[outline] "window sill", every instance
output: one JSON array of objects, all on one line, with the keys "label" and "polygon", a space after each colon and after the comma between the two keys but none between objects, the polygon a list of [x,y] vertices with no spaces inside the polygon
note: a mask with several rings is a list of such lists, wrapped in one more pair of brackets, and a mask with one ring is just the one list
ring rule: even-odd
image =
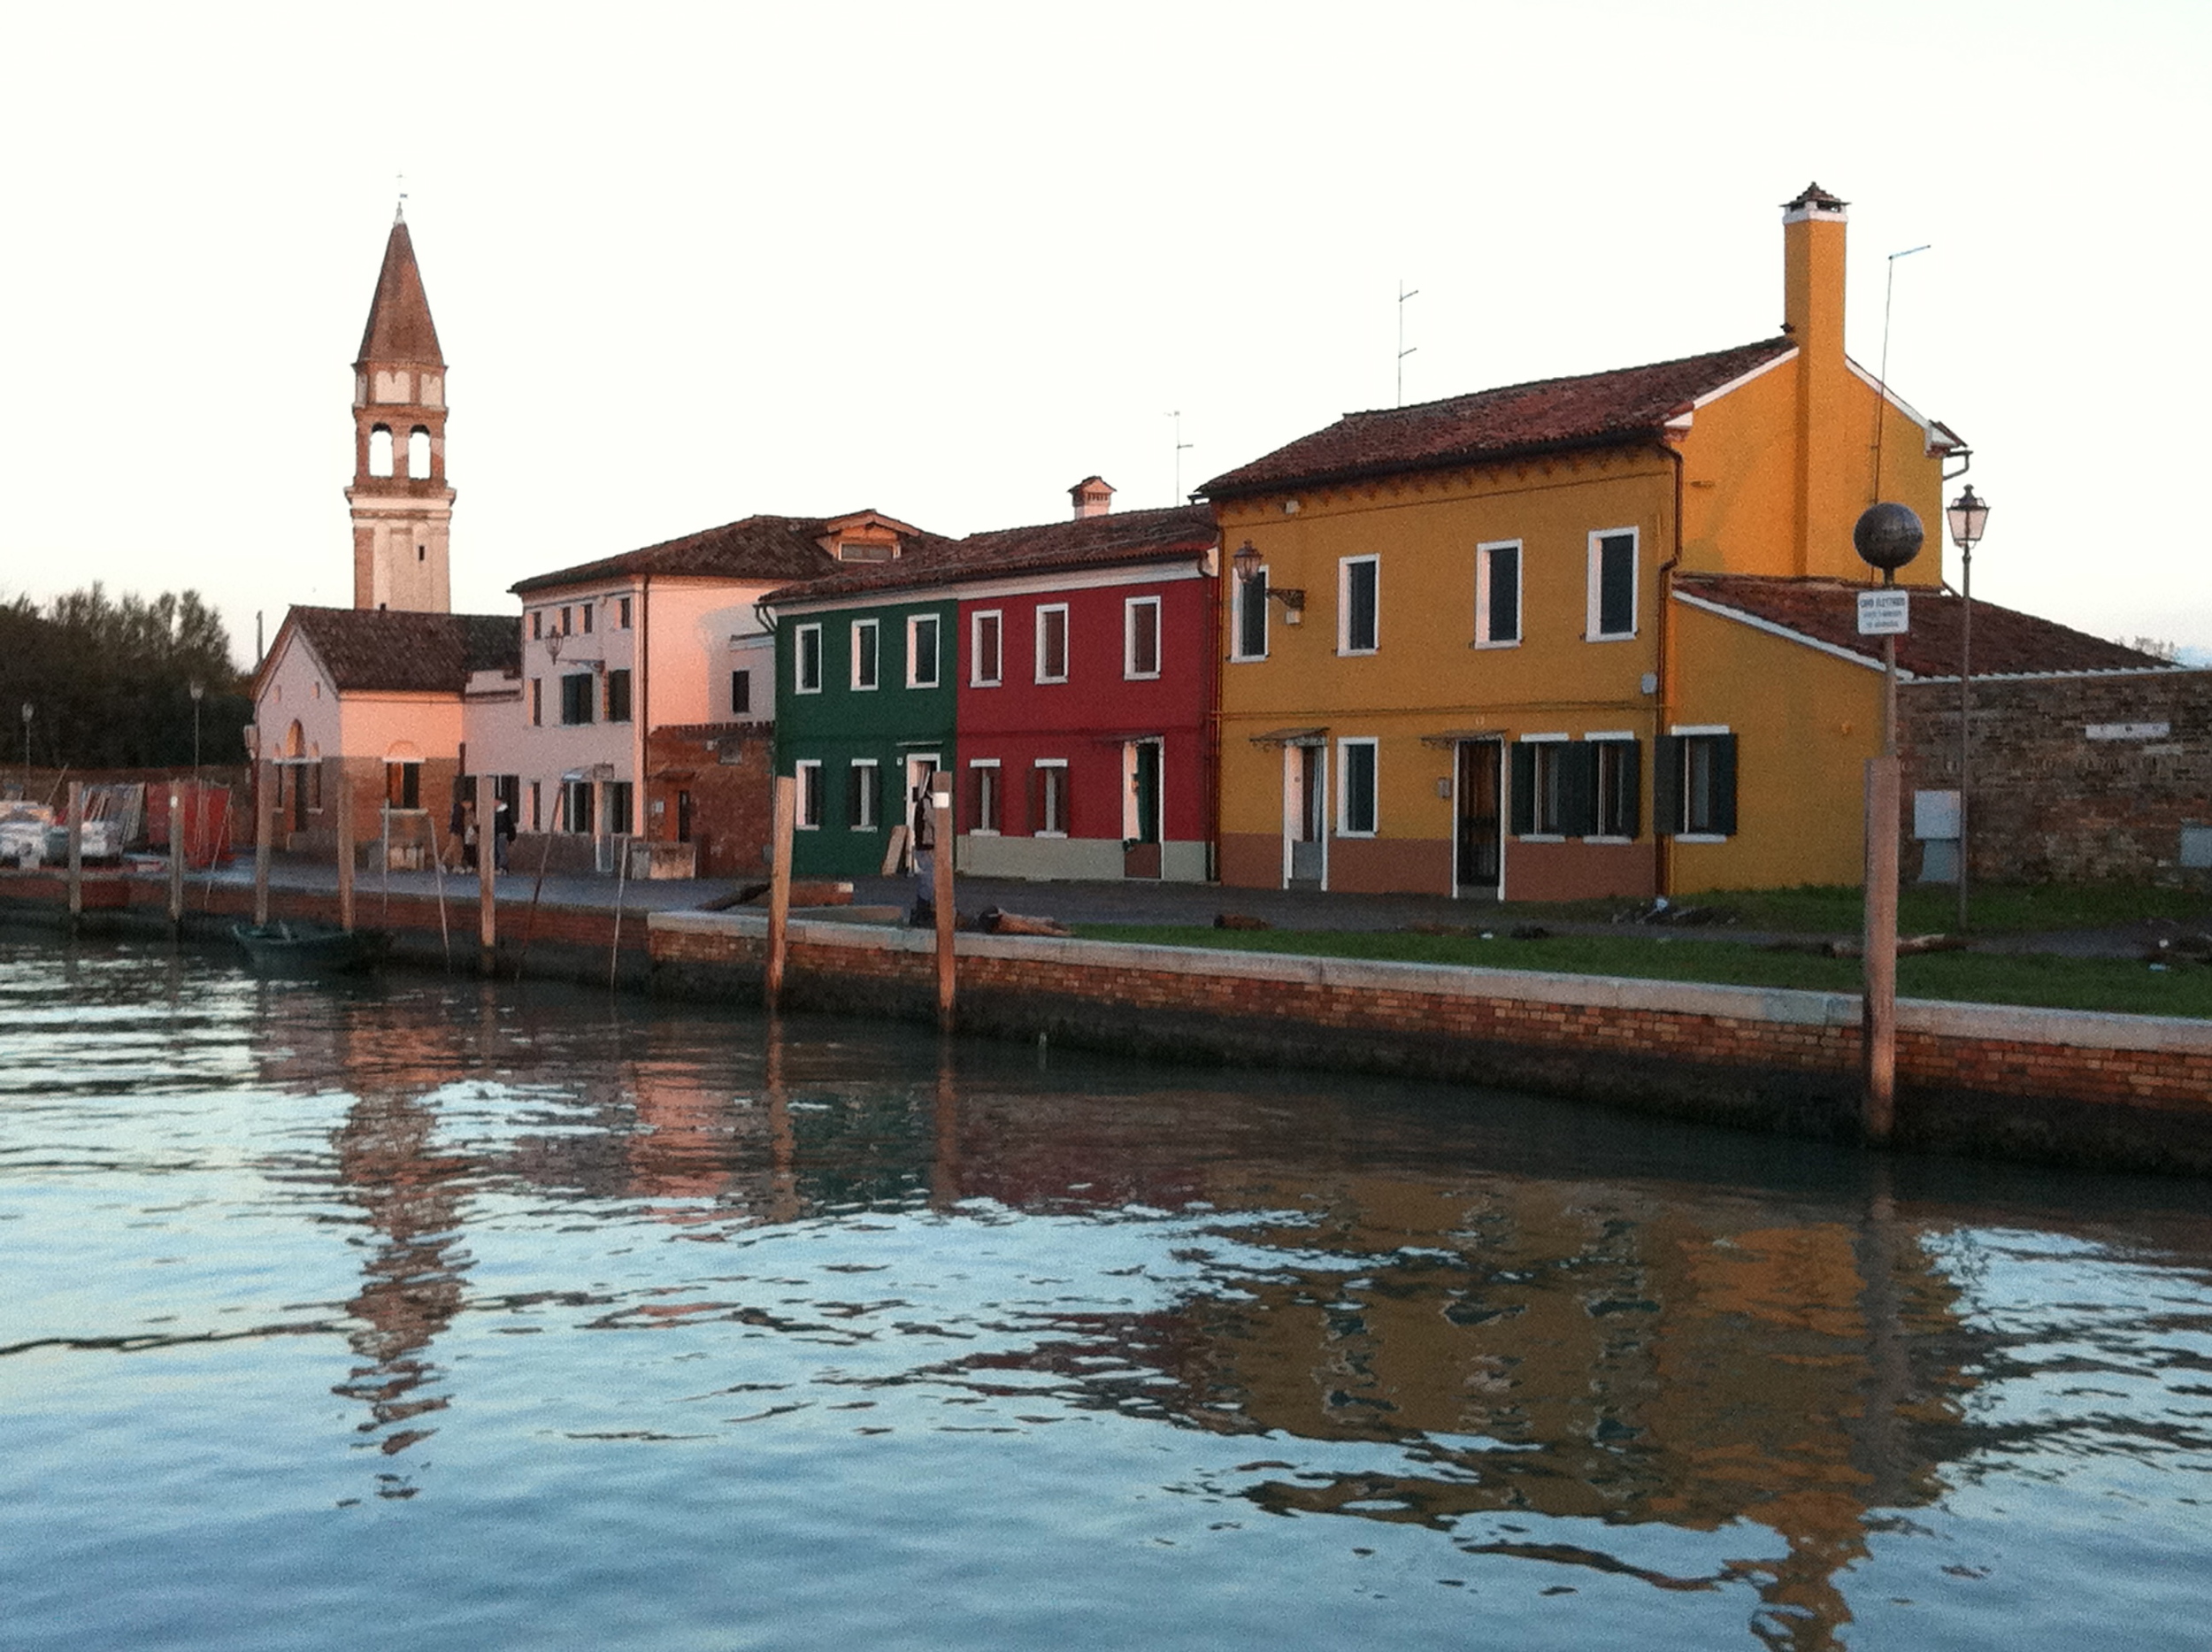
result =
[{"label": "window sill", "polygon": [[1518,648],[1524,641],[1518,637],[1509,639],[1495,640],[1475,639],[1467,646],[1473,649],[1500,649]]},{"label": "window sill", "polygon": [[850,685],[850,691],[855,693],[870,692],[877,691],[879,685],[872,683],[863,684],[856,682]]},{"label": "window sill", "polygon": [[1233,654],[1228,657],[1227,664],[1246,664],[1263,663],[1270,657],[1267,654],[1248,655],[1240,654]]},{"label": "window sill", "polygon": [[1162,673],[1156,671],[1147,672],[1132,672],[1125,671],[1123,681],[1141,681],[1157,680]]},{"label": "window sill", "polygon": [[1036,839],[1065,841],[1069,834],[1064,831],[1040,831],[1033,834]]},{"label": "window sill", "polygon": [[1636,841],[1634,837],[1621,835],[1589,835],[1580,840],[1583,843],[1592,845],[1617,846],[1632,845]]},{"label": "window sill", "polygon": [[935,679],[926,681],[910,680],[905,685],[908,689],[934,690],[941,686]]},{"label": "window sill", "polygon": [[1373,657],[1380,652],[1379,647],[1371,648],[1339,648],[1336,651],[1337,657],[1342,658]]},{"label": "window sill", "polygon": [[1517,834],[1516,841],[1532,843],[1564,843],[1570,841],[1564,834],[1532,833]]},{"label": "window sill", "polygon": [[794,688],[795,696],[819,695],[823,691],[818,686],[814,688],[800,687]]},{"label": "window sill", "polygon": [[1002,679],[995,678],[988,680],[972,679],[968,686],[973,688],[993,688],[1002,686]]},{"label": "window sill", "polygon": [[1638,633],[1632,631],[1628,633],[1616,634],[1601,634],[1594,635],[1586,634],[1582,640],[1590,643],[1601,643],[1627,642],[1636,640]]},{"label": "window sill", "polygon": [[996,838],[1001,835],[1000,830],[994,828],[984,828],[977,827],[970,830],[965,835],[972,837]]},{"label": "window sill", "polygon": [[1335,839],[1344,841],[1372,841],[1380,834],[1375,830],[1357,831],[1340,829],[1333,834]]},{"label": "window sill", "polygon": [[1041,677],[1033,680],[1035,686],[1054,686],[1064,685],[1069,680],[1065,676],[1051,677]]},{"label": "window sill", "polygon": [[1730,834],[1680,833],[1674,834],[1673,841],[1679,843],[1712,845],[1724,844],[1731,841]]}]

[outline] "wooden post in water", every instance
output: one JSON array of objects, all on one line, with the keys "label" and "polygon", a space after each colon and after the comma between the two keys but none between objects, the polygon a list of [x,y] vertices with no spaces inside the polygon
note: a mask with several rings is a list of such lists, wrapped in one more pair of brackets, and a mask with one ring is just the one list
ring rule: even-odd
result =
[{"label": "wooden post in water", "polygon": [[954,880],[950,774],[940,770],[933,778],[931,802],[933,829],[933,902],[934,915],[939,1022],[942,1031],[949,1033],[954,1027],[956,988]]},{"label": "wooden post in water", "polygon": [[767,952],[764,985],[764,1001],[772,1012],[780,1007],[786,968],[794,835],[795,824],[795,776],[778,775],[774,780],[772,852]]},{"label": "wooden post in water", "polygon": [[342,928],[350,933],[354,926],[355,830],[352,778],[342,759],[339,767],[336,788],[337,835],[337,897],[339,919]]},{"label": "wooden post in water", "polygon": [[73,929],[83,911],[82,865],[82,846],[84,815],[84,782],[73,780],[68,783],[66,808],[68,906]]},{"label": "wooden post in water", "polygon": [[180,928],[185,908],[185,849],[182,817],[182,787],[173,780],[169,788],[168,917],[173,930]]},{"label": "wooden post in water", "polygon": [[1866,761],[1866,887],[1864,891],[1863,1049],[1864,1080],[1863,1130],[1870,1143],[1887,1142],[1894,1119],[1895,1047],[1895,998],[1900,812],[1900,758],[1893,752]]},{"label": "wooden post in water", "polygon": [[278,770],[273,763],[264,762],[255,765],[256,841],[253,921],[256,926],[265,926],[269,920],[270,883],[273,830],[274,789]]},{"label": "wooden post in water", "polygon": [[480,972],[489,976],[494,972],[496,945],[495,872],[498,847],[495,839],[494,780],[489,774],[479,774],[475,780],[477,827],[476,832],[480,880],[479,887]]}]

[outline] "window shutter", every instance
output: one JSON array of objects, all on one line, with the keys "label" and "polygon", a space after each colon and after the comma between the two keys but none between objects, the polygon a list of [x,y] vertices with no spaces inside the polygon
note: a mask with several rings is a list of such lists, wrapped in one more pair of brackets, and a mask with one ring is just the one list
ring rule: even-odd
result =
[{"label": "window shutter", "polygon": [[1527,835],[1534,830],[1535,748],[1528,743],[1516,743],[1510,749],[1511,765],[1510,831],[1514,835]]},{"label": "window shutter", "polygon": [[1640,773],[1640,741],[1619,741],[1620,756],[1619,780],[1622,813],[1627,830],[1625,835],[1633,838],[1640,835],[1641,817]]},{"label": "window shutter", "polygon": [[1588,837],[1596,832],[1596,747],[1587,741],[1576,741],[1564,744],[1558,752],[1563,765],[1563,835]]},{"label": "window shutter", "polygon": [[1655,835],[1673,836],[1681,830],[1681,802],[1682,736],[1663,735],[1655,741],[1653,814]]},{"label": "window shutter", "polygon": [[1732,733],[1710,737],[1712,750],[1714,806],[1714,830],[1721,835],[1733,835],[1737,830],[1737,736]]}]

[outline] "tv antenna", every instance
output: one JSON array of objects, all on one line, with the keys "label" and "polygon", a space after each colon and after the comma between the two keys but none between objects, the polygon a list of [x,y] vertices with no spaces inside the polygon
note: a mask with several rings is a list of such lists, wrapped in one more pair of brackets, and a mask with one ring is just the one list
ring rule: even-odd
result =
[{"label": "tv antenna", "polygon": [[1881,456],[1886,426],[1886,372],[1896,263],[1902,258],[1931,249],[1931,242],[1887,254],[1884,332],[1874,416],[1875,423],[1869,505],[1880,501]]},{"label": "tv antenna", "polygon": [[1177,409],[1167,415],[1174,423],[1174,492],[1171,503],[1179,505],[1185,502],[1180,482],[1181,452],[1190,449],[1194,444],[1183,441],[1180,434],[1180,411]]},{"label": "tv antenna", "polygon": [[1409,347],[1405,345],[1405,304],[1411,297],[1418,295],[1418,289],[1405,289],[1401,277],[1397,299],[1398,345],[1396,355],[1397,392],[1397,405],[1403,406],[1403,360],[1417,350],[1417,346]]}]

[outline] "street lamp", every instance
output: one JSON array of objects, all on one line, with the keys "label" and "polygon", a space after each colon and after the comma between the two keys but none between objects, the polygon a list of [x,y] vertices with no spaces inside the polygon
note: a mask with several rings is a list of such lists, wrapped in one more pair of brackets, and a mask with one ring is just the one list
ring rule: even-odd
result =
[{"label": "street lamp", "polygon": [[33,703],[27,701],[21,704],[20,714],[24,730],[24,746],[26,767],[24,791],[24,801],[30,802],[32,758],[31,750],[31,735],[35,708]]},{"label": "street lamp", "polygon": [[194,780],[196,797],[200,781],[201,757],[200,719],[201,704],[205,692],[205,685],[196,678],[189,682],[188,690],[194,707]]},{"label": "street lamp", "polygon": [[1962,934],[1969,926],[1969,855],[1970,733],[1972,609],[1970,579],[1971,552],[1984,533],[1990,506],[1977,496],[1970,483],[1946,511],[1949,532],[1962,556],[1962,619],[1958,775],[1957,926]]},{"label": "street lamp", "polygon": [[[1863,940],[1863,1057],[1864,1066],[1864,1131],[1870,1141],[1886,1142],[1894,1119],[1895,987],[1901,778],[1897,746],[1896,633],[1904,628],[1904,615],[1882,613],[1869,592],[1861,600],[1860,634],[1883,635],[1885,671],[1881,756],[1867,761],[1865,772],[1865,877]],[[1884,501],[1870,506],[1859,517],[1852,534],[1861,559],[1882,572],[1885,600],[1899,570],[1917,557],[1924,534],[1917,515],[1901,504]]]}]

